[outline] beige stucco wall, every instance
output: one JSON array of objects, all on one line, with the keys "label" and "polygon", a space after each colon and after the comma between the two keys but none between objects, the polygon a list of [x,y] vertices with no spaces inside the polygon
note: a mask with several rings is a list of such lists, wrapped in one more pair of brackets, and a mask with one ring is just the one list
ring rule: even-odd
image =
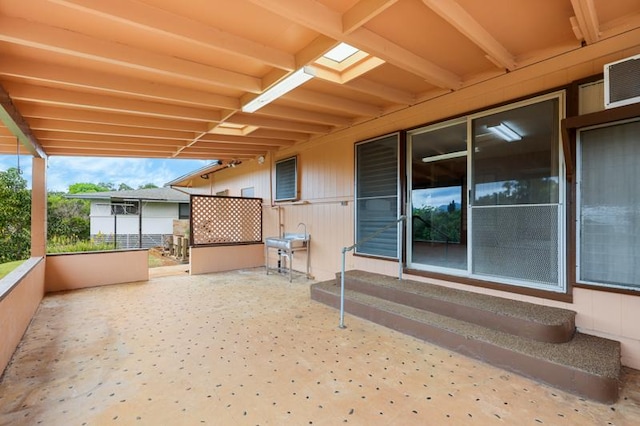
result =
[{"label": "beige stucco wall", "polygon": [[[285,232],[295,232],[299,222],[305,223],[311,236],[311,274],[318,280],[331,279],[340,268],[340,251],[342,247],[352,245],[354,236],[354,143],[400,130],[411,128],[551,90],[581,79],[601,73],[604,64],[640,53],[635,32],[576,50],[568,54],[537,64],[462,89],[454,93],[431,99],[381,118],[368,121],[324,137],[281,150],[267,157],[263,165],[253,161],[245,162],[237,168],[219,171],[208,181],[197,181],[203,192],[212,194],[227,189],[230,195],[239,195],[242,187],[255,186],[255,196],[264,198],[264,237],[281,233],[280,221]],[[439,284],[459,287],[473,291],[572,309],[578,312],[577,325],[580,330],[622,341],[623,364],[640,369],[640,301],[640,296],[617,294],[578,288],[574,289],[574,302],[569,304],[485,289],[439,282]],[[298,154],[300,189],[300,202],[279,204],[275,207],[271,201],[272,161]],[[347,254],[346,269],[362,269],[396,276],[398,263],[351,256]],[[414,277],[423,281],[437,281]]]},{"label": "beige stucco wall", "polygon": [[217,272],[258,267],[264,265],[264,248],[263,244],[248,244],[246,245],[222,246],[192,247],[190,250],[190,274],[194,275]]},{"label": "beige stucco wall", "polygon": [[32,257],[5,277],[0,280],[0,294],[4,295],[0,300],[0,375],[4,371],[38,307],[44,295],[44,286],[45,260],[41,257]]},{"label": "beige stucco wall", "polygon": [[142,281],[146,281],[149,277],[148,262],[148,250],[120,250],[107,252],[92,252],[48,255],[45,279],[46,283],[45,290],[51,292],[69,290],[113,284]]}]

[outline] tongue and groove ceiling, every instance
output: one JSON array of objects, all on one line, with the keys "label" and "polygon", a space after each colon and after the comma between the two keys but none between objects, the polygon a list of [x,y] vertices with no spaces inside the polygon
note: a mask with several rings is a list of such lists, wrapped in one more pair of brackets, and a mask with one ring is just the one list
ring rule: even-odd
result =
[{"label": "tongue and groove ceiling", "polygon": [[[181,0],[0,0],[0,99],[3,122],[0,126],[0,154],[15,154],[17,136],[26,144],[20,149],[42,155],[103,156],[240,160],[254,157],[323,135],[530,65],[640,28],[640,0]],[[312,66],[317,76],[254,113],[241,112],[242,106],[301,66]],[[330,60],[322,56],[342,41],[362,50],[342,63]]]}]

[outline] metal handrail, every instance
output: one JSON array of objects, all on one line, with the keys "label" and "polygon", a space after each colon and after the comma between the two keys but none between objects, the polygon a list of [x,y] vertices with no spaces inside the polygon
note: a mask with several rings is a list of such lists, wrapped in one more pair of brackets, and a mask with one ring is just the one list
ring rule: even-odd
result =
[{"label": "metal handrail", "polygon": [[341,279],[340,302],[340,317],[339,328],[346,328],[344,324],[344,300],[345,278],[344,280],[345,272],[345,263],[346,253],[354,249],[364,243],[371,240],[390,228],[397,225],[398,227],[398,260],[399,268],[398,279],[402,280],[402,258],[401,254],[402,240],[402,233],[399,225],[401,221],[406,221],[407,217],[404,214],[397,219],[381,228],[377,231],[348,247],[343,247],[341,251],[342,258],[341,261]]}]

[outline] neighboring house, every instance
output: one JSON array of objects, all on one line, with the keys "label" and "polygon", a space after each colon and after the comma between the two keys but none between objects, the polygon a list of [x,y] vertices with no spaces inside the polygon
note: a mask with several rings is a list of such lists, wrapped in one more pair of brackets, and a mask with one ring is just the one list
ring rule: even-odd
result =
[{"label": "neighboring house", "polygon": [[179,219],[188,221],[190,212],[188,194],[171,188],[152,188],[146,189],[102,192],[68,195],[69,198],[74,198],[90,200],[91,204],[90,215],[90,233],[92,238],[103,238],[108,242],[112,242],[116,236],[118,248],[147,248],[164,245],[165,237],[174,234],[174,221]]}]

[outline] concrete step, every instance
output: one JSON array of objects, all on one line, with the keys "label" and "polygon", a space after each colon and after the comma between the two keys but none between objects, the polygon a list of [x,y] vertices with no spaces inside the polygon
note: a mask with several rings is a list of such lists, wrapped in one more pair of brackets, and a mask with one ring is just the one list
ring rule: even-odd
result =
[{"label": "concrete step", "polygon": [[[345,272],[345,288],[391,301],[481,325],[485,327],[544,342],[561,343],[571,340],[575,331],[575,311],[562,309],[502,298],[408,280],[399,282],[397,278],[357,270]],[[335,280],[341,279],[338,272]]]},{"label": "concrete step", "polygon": [[[570,341],[562,343],[543,342],[505,332],[426,310],[398,303],[352,290],[345,290],[345,311],[354,315],[507,370],[577,395],[605,403],[610,403],[618,399],[620,368],[620,346],[619,342],[575,332]],[[339,309],[340,282],[333,280],[312,285],[310,298]]]}]

